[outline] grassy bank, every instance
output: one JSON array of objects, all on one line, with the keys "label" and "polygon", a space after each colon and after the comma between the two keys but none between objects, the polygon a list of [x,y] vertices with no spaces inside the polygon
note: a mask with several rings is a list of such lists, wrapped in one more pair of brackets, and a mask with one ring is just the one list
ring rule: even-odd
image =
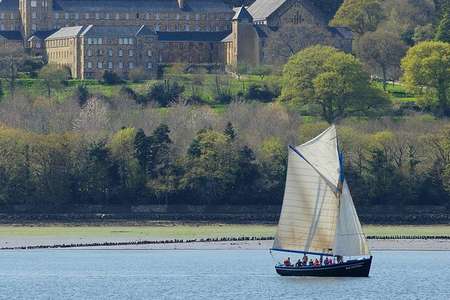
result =
[{"label": "grassy bank", "polygon": [[[4,225],[0,226],[0,239],[10,237],[20,238],[35,237],[87,237],[91,238],[100,237],[107,239],[108,237],[115,238],[144,239],[148,240],[157,239],[182,239],[203,238],[252,236],[259,237],[273,236],[276,231],[276,226],[272,225],[248,225],[226,224],[180,224],[169,223],[165,224],[127,226],[71,226],[59,224],[44,226],[24,226]],[[368,225],[364,227],[364,232],[368,235],[386,236],[397,235],[421,236],[428,235],[450,235],[450,225],[416,226],[388,226]]]}]

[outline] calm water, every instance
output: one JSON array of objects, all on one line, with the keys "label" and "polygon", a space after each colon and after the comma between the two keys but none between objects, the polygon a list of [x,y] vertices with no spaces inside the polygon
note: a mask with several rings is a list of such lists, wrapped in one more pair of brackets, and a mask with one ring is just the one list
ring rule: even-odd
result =
[{"label": "calm water", "polygon": [[274,272],[272,257],[265,251],[194,251],[180,250],[176,251],[116,250],[40,250],[36,251],[0,251],[0,299],[259,299],[438,299],[450,299],[450,252],[375,252],[370,278],[292,278],[280,277]]}]

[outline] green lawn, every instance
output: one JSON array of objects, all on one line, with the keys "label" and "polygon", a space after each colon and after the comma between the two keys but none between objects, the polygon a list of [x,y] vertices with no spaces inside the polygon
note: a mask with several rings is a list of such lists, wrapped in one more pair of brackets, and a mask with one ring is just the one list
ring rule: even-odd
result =
[{"label": "green lawn", "polygon": [[[181,239],[204,238],[252,236],[259,237],[273,236],[276,231],[276,226],[272,225],[254,225],[220,224],[178,224],[169,223],[150,226],[151,225],[134,226],[83,226],[56,225],[42,226],[20,226],[0,225],[0,238],[13,237],[72,237],[76,236],[87,237],[120,237],[134,239]],[[429,235],[450,235],[450,225],[416,226],[409,226],[405,225],[397,226],[390,226],[369,225],[364,227],[365,235],[410,235],[414,236]]]}]

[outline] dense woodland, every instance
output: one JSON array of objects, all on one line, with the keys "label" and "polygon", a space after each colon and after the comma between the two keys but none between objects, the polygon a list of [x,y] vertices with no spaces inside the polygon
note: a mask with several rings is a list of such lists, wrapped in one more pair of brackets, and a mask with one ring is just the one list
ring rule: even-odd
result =
[{"label": "dense woodland", "polygon": [[340,146],[345,158],[345,172],[356,203],[360,205],[450,205],[450,58],[448,2],[437,0],[347,0],[338,8],[341,1],[322,0],[329,4],[331,24],[351,27],[355,37],[353,54],[347,54],[329,46],[304,45],[279,65],[257,67],[239,66],[233,70],[234,76],[221,73],[214,65],[195,69],[185,65],[173,65],[162,69],[160,80],[145,80],[137,68],[126,81],[107,71],[100,82],[71,80],[66,70],[52,65],[43,66],[39,60],[22,54],[2,53],[0,59],[0,207],[24,204],[29,206],[63,208],[70,204],[130,205],[135,204],[281,204],[287,161],[287,145],[301,143],[318,134],[332,123],[337,124]]}]

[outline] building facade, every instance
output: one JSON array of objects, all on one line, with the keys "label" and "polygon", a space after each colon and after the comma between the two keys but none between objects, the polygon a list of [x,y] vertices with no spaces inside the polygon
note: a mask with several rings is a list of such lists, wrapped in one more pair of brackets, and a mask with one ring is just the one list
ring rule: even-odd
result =
[{"label": "building facade", "polygon": [[[300,26],[307,24],[329,31],[335,41],[334,45],[347,51],[351,50],[351,34],[343,28],[327,28],[328,21],[311,0],[256,0],[248,7],[234,8],[220,0],[0,0],[0,48],[20,44],[32,54],[42,56],[50,62],[69,66],[75,78],[98,78],[100,70],[110,69],[126,76],[135,65],[142,67],[150,65],[144,52],[153,48],[150,64],[169,64],[173,63],[234,65],[241,64],[257,65],[267,63],[266,55],[268,42],[272,36],[287,26]],[[125,37],[132,39],[133,44],[120,44]],[[134,56],[118,56],[123,51]],[[88,41],[102,41],[96,44]]]}]

